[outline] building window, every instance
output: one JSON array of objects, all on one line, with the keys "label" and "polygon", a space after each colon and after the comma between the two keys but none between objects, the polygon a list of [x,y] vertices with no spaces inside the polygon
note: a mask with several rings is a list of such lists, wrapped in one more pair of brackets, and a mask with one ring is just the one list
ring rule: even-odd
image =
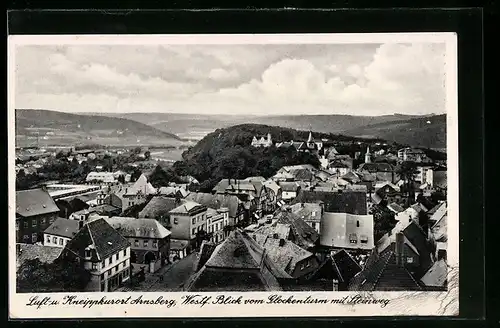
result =
[{"label": "building window", "polygon": [[118,262],[119,256],[119,251],[116,255],[116,259]]},{"label": "building window", "polygon": [[36,227],[37,225],[37,220],[34,219],[30,222],[32,222],[32,227]]},{"label": "building window", "polygon": [[360,224],[359,220],[356,222],[356,225],[359,229],[360,225]]},{"label": "building window", "polygon": [[149,240],[143,240],[143,247],[149,247]]},{"label": "building window", "polygon": [[153,240],[152,242],[152,246],[153,248],[157,248],[158,246],[158,241],[157,240]]},{"label": "building window", "polygon": [[405,262],[409,263],[413,263],[413,257],[407,257],[407,261]]},{"label": "building window", "polygon": [[50,238],[52,237],[48,236],[46,238],[46,242],[49,243],[50,243]]},{"label": "building window", "polygon": [[98,263],[92,263],[92,270],[97,270],[98,268]]},{"label": "building window", "polygon": [[139,247],[139,240],[135,240],[135,244],[134,242],[135,247]]},{"label": "building window", "polygon": [[110,268],[107,272],[107,275],[108,277],[111,276],[111,270]]},{"label": "building window", "polygon": [[57,237],[53,237],[53,243],[56,244],[57,244]]},{"label": "building window", "polygon": [[192,224],[195,224],[196,222],[196,218],[193,218],[192,220]]},{"label": "building window", "polygon": [[112,255],[109,259],[109,264],[108,262],[109,265],[112,264]]},{"label": "building window", "polygon": [[124,257],[127,256],[127,249],[124,249]]},{"label": "building window", "polygon": [[29,236],[27,235],[23,235],[23,239],[26,243],[29,239]]},{"label": "building window", "polygon": [[38,234],[34,233],[32,235],[32,242],[35,243],[37,242],[37,235]]},{"label": "building window", "polygon": [[46,222],[46,218],[42,218],[41,220],[41,224],[44,225]]},{"label": "building window", "polygon": [[105,282],[103,282],[105,281],[101,282],[101,292],[104,292],[105,290]]},{"label": "building window", "polygon": [[194,227],[192,230],[192,235],[195,235],[196,234],[196,230]]},{"label": "building window", "polygon": [[86,258],[90,258],[91,256],[91,251],[89,250],[85,250],[85,256]]},{"label": "building window", "polygon": [[23,223],[24,228],[28,228],[28,222],[26,221],[24,221],[24,225]]},{"label": "building window", "polygon": [[178,219],[176,218],[174,218],[174,224],[178,224]]},{"label": "building window", "polygon": [[55,219],[53,218],[51,218],[49,222],[50,222],[51,225],[53,223]]},{"label": "building window", "polygon": [[105,260],[103,260],[102,263],[102,268],[106,267],[105,266]]},{"label": "building window", "polygon": [[118,272],[119,266],[118,264],[115,268],[115,273]]},{"label": "building window", "polygon": [[350,243],[356,244],[358,240],[357,237],[357,235],[355,234],[351,234],[350,233],[349,238]]},{"label": "building window", "polygon": [[101,275],[101,280],[104,280],[104,275],[105,277],[104,273],[102,274]]},{"label": "building window", "polygon": [[306,267],[310,267],[311,264],[309,260],[306,262]]},{"label": "building window", "polygon": [[60,246],[64,245],[64,241],[63,238],[60,238],[59,243],[59,245],[62,245]]}]

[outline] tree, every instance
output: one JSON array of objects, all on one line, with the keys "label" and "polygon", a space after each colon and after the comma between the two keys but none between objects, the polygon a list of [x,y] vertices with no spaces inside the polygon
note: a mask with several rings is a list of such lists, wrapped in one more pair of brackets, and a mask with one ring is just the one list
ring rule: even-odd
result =
[{"label": "tree", "polygon": [[151,154],[149,150],[144,153],[145,160],[150,160],[151,158]]},{"label": "tree", "polygon": [[62,159],[66,157],[65,153],[63,151],[59,151],[59,153],[58,151],[55,157],[57,159]]},{"label": "tree", "polygon": [[24,262],[20,267],[17,274],[17,288],[18,292],[30,292],[34,293],[45,292],[75,292],[82,291],[89,282],[91,277],[90,272],[80,267],[77,263],[57,261],[53,263],[44,263],[37,259],[32,259]]}]

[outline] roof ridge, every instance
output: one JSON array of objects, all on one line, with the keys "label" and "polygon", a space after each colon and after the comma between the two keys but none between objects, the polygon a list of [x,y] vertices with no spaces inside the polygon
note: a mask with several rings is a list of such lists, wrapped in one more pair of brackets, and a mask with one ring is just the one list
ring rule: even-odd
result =
[{"label": "roof ridge", "polygon": [[[94,246],[95,244],[96,246],[96,244],[92,235],[91,230],[88,226],[88,224],[89,224],[93,222],[97,222],[98,220],[90,222],[89,222],[83,227],[86,227],[89,233],[89,235]],[[99,253],[98,253],[96,249],[96,254],[98,259],[101,260]]]},{"label": "roof ridge", "polygon": [[382,275],[382,274],[387,266],[394,253],[392,250],[388,252],[390,254],[385,261],[385,262],[383,266],[377,276],[377,277],[374,282],[373,286],[372,291],[374,291],[376,285],[380,279]]}]

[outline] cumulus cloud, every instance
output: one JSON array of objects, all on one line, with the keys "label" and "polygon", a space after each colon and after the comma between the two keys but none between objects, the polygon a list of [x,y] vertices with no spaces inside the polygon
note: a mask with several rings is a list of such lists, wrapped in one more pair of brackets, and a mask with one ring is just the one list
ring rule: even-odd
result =
[{"label": "cumulus cloud", "polygon": [[16,58],[16,103],[19,108],[47,108],[74,111],[88,111],[90,107],[100,111],[162,111],[255,114],[295,114],[318,113],[327,114],[340,113],[364,115],[375,115],[396,113],[423,114],[444,112],[445,95],[444,76],[444,44],[390,44],[362,46],[358,45],[329,45],[219,46],[147,46],[28,47],[18,50]]}]

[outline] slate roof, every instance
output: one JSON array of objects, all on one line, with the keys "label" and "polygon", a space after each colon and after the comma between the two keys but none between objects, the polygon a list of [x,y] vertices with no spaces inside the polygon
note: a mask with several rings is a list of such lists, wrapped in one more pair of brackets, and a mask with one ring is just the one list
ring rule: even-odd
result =
[{"label": "slate roof", "polygon": [[366,192],[352,191],[326,192],[301,190],[297,196],[292,202],[292,204],[301,203],[312,203],[322,201],[324,204],[324,212],[345,213],[363,215],[367,214]]},{"label": "slate roof", "polygon": [[439,260],[434,263],[432,267],[428,270],[420,280],[425,286],[432,287],[443,287],[446,285],[447,279],[448,270],[446,262],[443,260]]},{"label": "slate roof", "polygon": [[154,196],[148,203],[139,213],[139,218],[152,218],[156,219],[160,217],[169,217],[169,212],[173,209],[177,207],[182,203],[176,199],[171,197],[159,196]]},{"label": "slate roof", "polygon": [[371,254],[372,259],[368,262],[364,269],[351,279],[348,289],[351,291],[420,291],[422,288],[412,275],[403,267],[396,264],[395,252],[389,251],[379,256],[375,253]]},{"label": "slate roof", "polygon": [[[331,246],[341,248],[347,248],[371,250],[374,246],[374,223],[372,215],[356,215],[345,213],[336,213],[324,212],[321,222],[320,229],[320,244],[326,246]],[[350,237],[352,234],[356,234],[357,243],[350,243]],[[361,239],[366,238],[367,242],[362,244]]]},{"label": "slate roof", "polygon": [[36,244],[29,244],[19,243],[15,245],[20,248],[16,255],[16,267],[18,268],[26,261],[35,259],[39,259],[43,263],[53,263],[60,256],[63,249],[62,247],[58,247],[48,246]]},{"label": "slate roof", "polygon": [[213,253],[216,247],[215,243],[206,241],[203,241],[202,245],[201,246],[199,254],[198,252],[198,257],[196,263],[195,270],[196,272],[200,270],[205,264],[211,256]]},{"label": "slate roof", "polygon": [[[281,238],[275,238],[267,236],[267,238],[259,238],[260,244],[266,251],[266,253],[269,257],[280,269],[286,273],[291,276],[297,264],[301,261],[308,258],[315,257],[312,253],[304,249],[285,239],[283,239],[283,245],[280,246],[280,242]],[[283,276],[282,278],[290,278],[287,276]]]},{"label": "slate roof", "polygon": [[305,221],[295,214],[290,212],[282,211],[277,213],[275,217],[276,221],[270,225],[278,229],[284,225],[289,226],[291,234],[291,241],[304,249],[308,249],[315,246],[319,238],[319,236],[315,229],[309,226]]},{"label": "slate roof", "polygon": [[79,256],[84,258],[84,252],[86,247],[93,245],[95,252],[93,255],[93,261],[100,261],[130,246],[130,244],[126,238],[121,235],[109,224],[103,218],[86,223],[79,231],[72,240],[68,242],[65,249],[66,249]]},{"label": "slate roof", "polygon": [[60,211],[56,204],[52,198],[46,190],[39,188],[41,189],[33,189],[18,191],[16,191],[16,215],[24,217],[28,217],[47,214],[56,213]]},{"label": "slate roof", "polygon": [[79,230],[79,221],[75,220],[68,219],[62,218],[57,218],[43,233],[68,238],[73,238]]},{"label": "slate roof", "polygon": [[229,216],[233,218],[237,216],[239,213],[241,201],[239,200],[237,196],[231,195],[216,194],[204,193],[191,193],[186,196],[186,200],[194,201],[209,208],[218,209],[225,207],[229,209]]},{"label": "slate roof", "polygon": [[170,249],[173,250],[182,250],[187,248],[189,243],[185,240],[171,239],[170,244]]},{"label": "slate roof", "polygon": [[356,183],[360,181],[361,181],[360,177],[356,174],[353,172],[348,172],[341,177],[341,178],[351,183]]},{"label": "slate roof", "polygon": [[275,276],[284,276],[288,275],[273,264],[260,245],[247,234],[238,230],[234,230],[223,243],[217,246],[211,256],[199,272],[194,275],[186,285],[185,289],[189,291],[257,291],[280,290],[281,288]]},{"label": "slate roof", "polygon": [[397,213],[403,212],[404,210],[401,206],[396,203],[392,203],[386,206],[388,207],[388,208],[393,211]]},{"label": "slate roof", "polygon": [[447,214],[443,216],[431,227],[431,232],[433,235],[435,241],[440,242],[446,242],[447,240]]},{"label": "slate roof", "polygon": [[294,204],[290,207],[291,211],[299,217],[306,221],[314,221],[319,223],[321,221],[322,211],[322,207],[320,203],[296,203],[298,204]]},{"label": "slate roof", "polygon": [[160,224],[157,220],[153,219],[139,219],[127,217],[112,217],[105,220],[119,233],[125,237],[137,237],[158,239],[162,239],[168,237],[172,233]]}]

